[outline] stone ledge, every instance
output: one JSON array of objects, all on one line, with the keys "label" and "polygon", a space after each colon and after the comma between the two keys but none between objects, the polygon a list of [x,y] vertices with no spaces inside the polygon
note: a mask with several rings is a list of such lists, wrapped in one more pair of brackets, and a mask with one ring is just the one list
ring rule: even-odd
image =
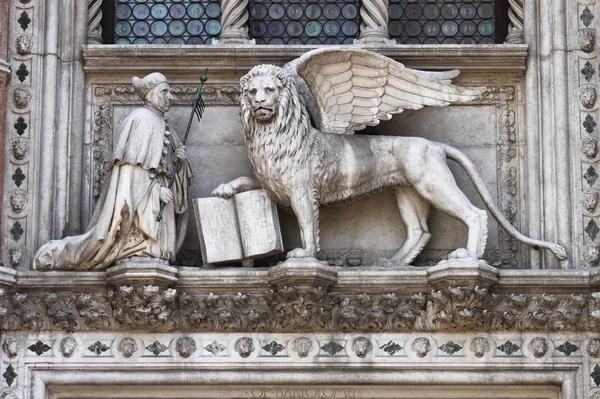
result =
[{"label": "stone ledge", "polygon": [[[296,46],[254,45],[87,45],[83,49],[84,67],[88,78],[94,79],[109,78],[111,82],[130,82],[131,76],[156,71],[164,72],[174,84],[180,81],[197,81],[199,74],[204,72],[207,67],[211,70],[211,80],[236,80],[253,66],[263,63],[282,65],[317,47],[301,45]],[[354,46],[374,51],[399,61],[412,68],[436,70],[461,69],[463,76],[486,74],[488,83],[491,76],[498,79],[519,79],[525,74],[528,51],[528,45],[372,45]],[[178,63],[171,62],[175,57]]]},{"label": "stone ledge", "polygon": [[[506,270],[498,269],[498,284],[492,288],[494,292],[505,293],[587,293],[591,291],[600,291],[600,269],[542,270]],[[429,292],[434,288],[428,281],[428,267],[407,267],[402,270],[371,266],[359,267],[336,268],[338,275],[338,282],[330,291],[345,293],[410,293]],[[223,266],[212,268],[177,267],[178,282],[174,287],[180,292],[197,293],[230,293],[234,292],[263,293],[272,289],[267,279],[268,268],[248,268]],[[29,271],[16,271],[15,289],[23,291],[45,290],[60,291],[88,291],[107,288],[107,272]]]}]

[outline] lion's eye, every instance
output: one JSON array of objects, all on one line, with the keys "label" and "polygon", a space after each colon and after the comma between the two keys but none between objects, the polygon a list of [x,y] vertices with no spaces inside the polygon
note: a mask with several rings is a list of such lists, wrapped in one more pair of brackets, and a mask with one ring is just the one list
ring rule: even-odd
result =
[{"label": "lion's eye", "polygon": [[266,92],[271,93],[275,91],[275,89],[271,87],[266,87],[265,90]]},{"label": "lion's eye", "polygon": [[255,95],[257,91],[256,89],[251,89],[247,91],[250,93],[248,94]]}]

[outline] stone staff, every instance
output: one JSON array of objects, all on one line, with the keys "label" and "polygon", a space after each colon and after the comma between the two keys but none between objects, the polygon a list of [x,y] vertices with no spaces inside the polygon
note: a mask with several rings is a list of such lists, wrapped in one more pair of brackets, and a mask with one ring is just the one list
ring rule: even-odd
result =
[{"label": "stone staff", "polygon": [[[204,84],[208,79],[206,72],[200,76],[201,83],[197,89],[195,95],[193,103],[192,111],[189,118],[185,134],[183,140],[183,145],[186,144],[189,133],[193,119],[195,114],[199,122],[201,120],[205,105],[201,94]],[[169,181],[168,188],[171,189],[181,162],[181,158],[177,158],[177,160]],[[161,202],[160,210],[157,216],[157,221],[161,221],[164,209],[165,203]]]}]

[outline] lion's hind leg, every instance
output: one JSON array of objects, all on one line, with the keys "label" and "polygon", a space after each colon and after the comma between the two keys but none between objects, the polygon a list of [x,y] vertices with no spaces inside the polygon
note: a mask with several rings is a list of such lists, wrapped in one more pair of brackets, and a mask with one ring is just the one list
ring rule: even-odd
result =
[{"label": "lion's hind leg", "polygon": [[413,181],[409,180],[415,189],[424,199],[429,201],[431,205],[450,216],[458,219],[464,223],[468,229],[467,245],[465,249],[458,249],[450,254],[449,258],[482,258],[485,249],[487,238],[487,213],[473,205],[457,185],[455,180],[445,160],[433,156],[429,158],[428,170]]},{"label": "lion's hind leg", "polygon": [[412,188],[395,188],[395,194],[400,214],[406,227],[407,237],[399,250],[389,259],[380,259],[378,264],[384,266],[396,266],[409,265],[423,249],[429,240],[431,236],[428,229],[427,223],[430,207],[429,203]]}]

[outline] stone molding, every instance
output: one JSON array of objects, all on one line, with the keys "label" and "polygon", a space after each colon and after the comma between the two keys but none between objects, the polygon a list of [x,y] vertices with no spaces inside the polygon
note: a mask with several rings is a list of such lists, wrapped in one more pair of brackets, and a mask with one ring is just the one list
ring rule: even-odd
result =
[{"label": "stone molding", "polygon": [[[114,45],[108,46],[88,45],[83,48],[84,70],[91,81],[108,79],[112,82],[126,83],[130,81],[132,74],[142,74],[160,70],[168,77],[170,82],[177,84],[179,80],[193,81],[208,67],[211,72],[211,80],[218,79],[237,83],[240,77],[255,65],[263,63],[282,65],[317,47],[314,46],[279,46],[275,45],[257,46],[250,45],[198,46],[189,45],[184,47],[163,45]],[[484,84],[497,83],[518,82],[525,74],[528,45],[445,45],[435,46],[401,45],[390,46],[382,45],[362,45],[361,48],[377,52],[399,61],[412,68],[440,70],[457,69],[461,70],[462,76],[483,77]],[[177,63],[170,62],[177,58]]]},{"label": "stone molding", "polygon": [[489,398],[589,399],[595,398],[600,389],[598,349],[600,342],[596,333],[575,335],[567,333],[544,334],[411,334],[403,333],[381,334],[267,334],[210,333],[168,334],[120,333],[37,333],[8,333],[1,337],[3,370],[1,395],[10,398],[45,398],[50,394],[62,398],[128,397],[133,392],[140,397],[151,398],[172,397],[219,398],[350,398],[359,397],[403,399],[428,396],[468,399],[481,398],[482,392]]},{"label": "stone molding", "polygon": [[600,292],[576,294],[492,294],[489,289],[477,287],[472,288],[450,287],[425,293],[403,294],[391,292],[383,294],[364,294],[329,292],[319,289],[298,290],[290,288],[260,293],[212,294],[190,294],[172,289],[162,289],[156,286],[123,286],[104,292],[21,292],[3,293],[0,297],[0,331],[134,331],[275,332],[463,332],[488,332],[511,331],[520,332],[597,331],[600,327]]}]

